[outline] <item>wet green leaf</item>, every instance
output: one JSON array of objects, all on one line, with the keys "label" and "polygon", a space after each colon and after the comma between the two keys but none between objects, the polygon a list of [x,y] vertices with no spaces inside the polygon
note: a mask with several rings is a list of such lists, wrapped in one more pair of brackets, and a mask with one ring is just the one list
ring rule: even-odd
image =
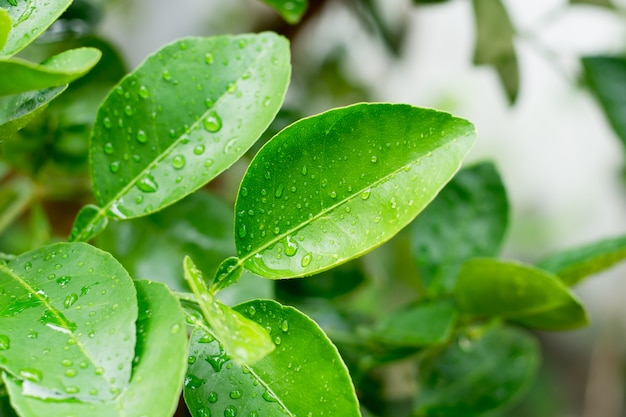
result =
[{"label": "wet green leaf", "polygon": [[13,95],[35,90],[40,90],[66,84],[84,75],[97,63],[101,56],[101,52],[94,48],[78,48],[63,52],[49,58],[40,64],[36,64],[16,58],[6,59],[0,59],[0,72],[3,76],[0,80],[0,96]]},{"label": "wet green leaf", "polygon": [[394,104],[358,104],[334,110],[296,122],[272,138],[256,155],[242,181],[235,208],[235,237],[238,256],[250,271],[268,278],[286,278],[311,275],[361,255],[388,240],[411,221],[435,196],[460,167],[460,162],[474,143],[474,128],[469,122],[438,111]]},{"label": "wet green leaf", "polygon": [[558,276],[567,285],[571,286],[594,274],[609,268],[618,263],[626,259],[626,235],[614,238],[606,239],[587,245],[553,254],[537,263],[537,267],[551,272]]},{"label": "wet green leaf", "polygon": [[10,96],[0,97],[0,143],[9,139],[18,131],[24,127],[44,110],[50,101],[54,99],[66,89],[68,85],[63,85],[56,87],[49,88],[42,90],[32,91]]},{"label": "wet green leaf", "polygon": [[130,415],[157,417],[171,417],[177,406],[187,363],[187,341],[184,318],[179,303],[163,284],[144,281],[135,281],[139,305],[139,315],[137,323],[137,359],[133,366],[132,378],[128,387],[115,400],[101,403],[86,403],[70,400],[50,402],[22,395],[20,384],[12,379],[5,379],[14,405],[20,413],[21,417],[65,417],[69,415],[97,417],[126,417]]},{"label": "wet green leaf", "polygon": [[482,334],[475,335],[470,333],[458,336],[454,342],[443,351],[428,358],[420,363],[419,392],[415,403],[416,409],[415,416],[447,416],[470,417],[479,415],[512,402],[524,392],[536,374],[540,358],[540,352],[535,339],[524,332],[510,327],[497,327],[488,330]]},{"label": "wet green leaf", "polygon": [[[43,2],[36,0],[0,0],[0,7],[6,10],[10,17],[12,24],[4,49],[0,44],[0,57],[8,57],[14,55],[36,39],[50,26],[54,23],[57,19],[67,8],[72,2],[72,0],[59,0]],[[1,70],[0,73],[5,74]]]},{"label": "wet green leaf", "polygon": [[489,65],[494,67],[497,71],[501,82],[507,94],[510,103],[513,104],[516,100],[519,89],[519,71],[514,44],[515,30],[506,9],[500,0],[473,0],[475,19],[476,36],[474,52],[474,64],[479,65]]},{"label": "wet green leaf", "polygon": [[589,88],[599,101],[610,124],[624,146],[626,146],[626,59],[621,57],[595,56],[597,57],[583,57],[582,62]]},{"label": "wet green leaf", "polygon": [[[98,113],[91,144],[91,168],[96,200],[101,208],[100,216],[109,216],[122,219],[142,216],[159,210],[177,201],[201,187],[239,159],[267,127],[281,106],[290,76],[289,47],[287,40],[272,33],[263,34],[183,39],[167,46],[148,58],[141,66],[123,80],[105,100]],[[75,240],[85,239],[79,233]]]},{"label": "wet green leaf", "polygon": [[113,398],[128,385],[135,345],[135,320],[137,316],[137,304],[134,286],[126,271],[110,255],[84,243],[57,243],[19,256],[5,265],[0,265],[0,367],[23,381],[23,389],[36,396],[73,397],[92,400],[105,400]]},{"label": "wet green leaf", "polygon": [[308,7],[308,0],[261,0],[265,3],[269,5],[277,11],[281,16],[286,21],[291,24],[295,24],[299,22],[302,17],[305,13]]},{"label": "wet green leaf", "polygon": [[269,329],[272,338],[276,344],[274,352],[255,364],[243,367],[229,358],[219,343],[197,329],[193,332],[189,349],[189,364],[184,390],[184,397],[194,417],[211,415],[242,416],[297,416],[320,415],[348,417],[360,416],[358,404],[347,370],[336,349],[315,322],[292,307],[285,307],[271,300],[255,300],[234,307],[243,315]]},{"label": "wet green leaf", "polygon": [[189,257],[185,257],[183,262],[185,277],[196,297],[203,315],[210,327],[210,331],[219,341],[231,358],[243,365],[252,364],[260,360],[274,350],[274,345],[266,330],[257,323],[251,320],[217,300],[209,290],[204,277]]},{"label": "wet green leaf", "polygon": [[385,317],[373,331],[372,337],[376,340],[390,345],[401,346],[422,347],[446,342],[451,337],[457,314],[457,309],[448,301],[434,301],[415,304],[399,310]]},{"label": "wet green leaf", "polygon": [[1,52],[8,38],[11,27],[11,20],[8,10],[0,8],[0,50]]},{"label": "wet green leaf", "polygon": [[449,293],[454,287],[457,275],[462,264],[473,257],[494,256],[498,254],[508,223],[508,203],[505,189],[498,173],[492,163],[483,163],[461,170],[446,186],[436,198],[410,226],[413,256],[417,263],[421,278],[428,286],[431,293]]},{"label": "wet green leaf", "polygon": [[459,307],[463,311],[472,315],[488,317],[493,316],[503,317],[532,327],[549,330],[562,330],[580,327],[587,324],[587,318],[583,307],[575,295],[557,276],[529,265],[508,261],[486,259],[473,259],[465,263],[460,270],[455,291]]}]

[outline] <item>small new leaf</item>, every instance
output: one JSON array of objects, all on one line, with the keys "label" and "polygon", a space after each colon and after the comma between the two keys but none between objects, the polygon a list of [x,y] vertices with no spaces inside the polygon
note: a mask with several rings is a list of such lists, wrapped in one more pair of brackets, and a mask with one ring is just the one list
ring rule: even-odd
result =
[{"label": "small new leaf", "polygon": [[242,365],[250,365],[262,359],[274,350],[275,346],[265,329],[257,323],[243,316],[238,312],[224,305],[216,299],[208,287],[204,278],[191,259],[187,256],[183,262],[185,277],[197,299],[199,305],[205,319],[209,325],[211,332],[224,348],[228,356]]},{"label": "small new leaf", "polygon": [[276,10],[281,16],[284,20],[291,24],[295,24],[299,22],[306,11],[308,7],[308,0],[261,0]]}]

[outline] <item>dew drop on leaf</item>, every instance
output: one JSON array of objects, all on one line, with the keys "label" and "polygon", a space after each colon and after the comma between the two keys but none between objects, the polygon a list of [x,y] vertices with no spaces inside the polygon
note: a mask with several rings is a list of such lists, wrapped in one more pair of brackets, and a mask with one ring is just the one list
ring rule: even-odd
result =
[{"label": "dew drop on leaf", "polygon": [[210,65],[214,62],[214,58],[212,53],[206,53],[205,56],[205,63],[209,65]]},{"label": "dew drop on leaf", "polygon": [[224,417],[236,417],[238,413],[236,406],[230,405],[224,410]]},{"label": "dew drop on leaf", "polygon": [[106,129],[110,129],[112,125],[112,123],[109,117],[105,117],[103,120],[103,127]]},{"label": "dew drop on leaf", "polygon": [[104,153],[110,155],[114,153],[114,147],[112,143],[108,142],[103,146],[103,149]]},{"label": "dew drop on leaf", "polygon": [[73,377],[77,375],[77,371],[74,369],[68,369],[65,371],[65,375],[68,377]]},{"label": "dew drop on leaf", "polygon": [[146,99],[149,95],[149,91],[145,85],[140,86],[140,87],[138,91],[138,95],[142,98]]},{"label": "dew drop on leaf", "polygon": [[195,146],[193,151],[195,155],[199,155],[203,154],[205,150],[205,146],[203,145],[198,145],[196,146]]},{"label": "dew drop on leaf", "polygon": [[214,111],[211,111],[204,120],[203,125],[205,129],[209,132],[213,133],[217,132],[221,129],[222,125],[222,121],[218,114]]},{"label": "dew drop on leaf", "polygon": [[203,406],[201,406],[201,407],[197,409],[197,416],[200,417],[211,417],[211,411],[205,407]]},{"label": "dew drop on leaf", "polygon": [[0,351],[6,350],[10,349],[10,338],[6,335],[0,335]]},{"label": "dew drop on leaf", "polygon": [[148,193],[152,193],[157,191],[158,189],[158,185],[155,181],[154,178],[150,175],[146,175],[140,179],[137,183],[137,187],[142,191]]},{"label": "dew drop on leaf", "polygon": [[126,105],[124,109],[124,113],[128,116],[132,116],[134,112],[132,107],[130,105]]},{"label": "dew drop on leaf", "polygon": [[19,376],[23,378],[32,382],[39,382],[42,380],[43,376],[42,372],[38,370],[30,368],[24,368],[19,371]]},{"label": "dew drop on leaf", "polygon": [[292,236],[287,236],[287,237],[284,241],[284,251],[285,255],[291,257],[295,255],[299,247],[297,241],[293,240]]},{"label": "dew drop on leaf", "polygon": [[172,164],[173,168],[178,169],[178,170],[184,168],[184,167],[186,163],[185,157],[182,155],[176,155],[172,160]]},{"label": "dew drop on leaf", "polygon": [[265,401],[270,402],[277,402],[277,400],[275,396],[273,394],[266,390],[262,395],[262,397]]},{"label": "dew drop on leaf", "polygon": [[229,395],[231,399],[237,399],[241,398],[243,394],[241,390],[232,390]]},{"label": "dew drop on leaf", "polygon": [[118,161],[113,161],[109,166],[110,171],[113,173],[115,173],[119,171],[120,166],[120,162]]},{"label": "dew drop on leaf", "polygon": [[162,78],[167,81],[171,79],[171,75],[170,71],[166,69],[162,73]]},{"label": "dew drop on leaf", "polygon": [[212,391],[208,394],[208,398],[209,403],[213,403],[217,402],[218,398],[218,393],[214,391]]},{"label": "dew drop on leaf", "polygon": [[137,133],[136,138],[139,143],[146,143],[148,139],[146,134],[144,130],[139,130]]},{"label": "dew drop on leaf", "polygon": [[372,190],[368,189],[364,191],[360,194],[361,199],[366,200],[370,197],[371,193],[371,191]]},{"label": "dew drop on leaf", "polygon": [[78,299],[78,295],[73,293],[71,294],[69,294],[65,299],[63,304],[66,309],[71,307]]},{"label": "dew drop on leaf", "polygon": [[312,254],[310,253],[308,253],[304,255],[301,260],[301,265],[302,267],[306,267],[311,264],[312,258]]},{"label": "dew drop on leaf", "polygon": [[65,389],[66,393],[71,394],[76,394],[80,392],[80,390],[78,387],[74,386],[67,386]]}]

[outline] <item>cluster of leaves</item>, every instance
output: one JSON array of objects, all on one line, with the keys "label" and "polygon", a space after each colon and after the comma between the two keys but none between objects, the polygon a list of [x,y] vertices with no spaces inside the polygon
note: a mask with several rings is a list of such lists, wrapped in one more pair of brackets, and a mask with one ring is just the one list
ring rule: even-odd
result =
[{"label": "cluster of leaves", "polygon": [[[533,378],[539,361],[537,343],[523,328],[569,330],[586,324],[585,310],[568,286],[626,257],[626,238],[619,238],[550,257],[535,266],[497,259],[508,221],[506,192],[493,164],[483,163],[457,171],[476,138],[472,124],[447,113],[400,104],[356,104],[303,119],[279,131],[253,156],[241,181],[233,211],[202,188],[245,155],[273,120],[281,107],[290,77],[289,43],[274,33],[182,39],[160,49],[119,81],[122,64],[103,42],[100,49],[85,46],[59,53],[37,65],[14,56],[58,19],[71,2],[0,1],[0,65],[7,76],[0,79],[0,136],[6,175],[2,181],[1,227],[6,228],[28,207],[35,228],[44,223],[41,202],[64,187],[49,184],[69,151],[59,143],[82,142],[90,158],[78,158],[66,178],[81,177],[82,164],[89,170],[93,195],[78,213],[67,242],[50,243],[47,233],[35,240],[37,247],[5,256],[0,264],[0,412],[20,416],[173,416],[182,392],[191,416],[332,415],[478,415],[515,400]],[[384,379],[395,366],[417,370],[408,389],[390,388]],[[294,11],[293,21],[303,14],[306,2],[267,2],[284,11]],[[82,202],[84,191],[80,183],[72,188]],[[94,68],[90,74],[68,88],[68,84]]]}]

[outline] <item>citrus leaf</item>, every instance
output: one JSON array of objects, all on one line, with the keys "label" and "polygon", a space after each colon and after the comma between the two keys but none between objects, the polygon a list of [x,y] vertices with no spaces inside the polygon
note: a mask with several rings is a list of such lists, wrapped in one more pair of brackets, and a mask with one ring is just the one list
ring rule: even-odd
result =
[{"label": "citrus leaf", "polygon": [[482,163],[462,170],[452,179],[435,199],[410,226],[412,253],[417,263],[420,276],[428,285],[430,293],[449,293],[454,287],[457,275],[462,264],[473,257],[494,256],[498,254],[508,223],[508,203],[505,188],[493,164],[489,163]]},{"label": "citrus leaf", "polygon": [[597,57],[583,57],[582,62],[589,88],[600,103],[609,122],[624,146],[626,146],[626,59],[621,57],[595,56]]},{"label": "citrus leaf", "polygon": [[136,294],[132,281],[125,270],[110,255],[84,243],[58,243],[26,253],[0,267],[0,366],[15,377],[25,380],[24,385],[31,391],[48,391],[41,396],[70,397],[93,400],[111,399],[128,385],[135,344],[135,320],[137,316]]},{"label": "citrus leaf", "polygon": [[587,318],[583,307],[575,295],[556,275],[525,264],[486,258],[482,259],[477,258],[467,261],[460,270],[455,291],[459,308],[464,312],[478,316],[499,316],[537,328],[549,330],[560,330],[580,327],[587,324]]},{"label": "citrus leaf", "polygon": [[[159,210],[179,200],[201,187],[239,159],[265,130],[280,108],[290,76],[289,47],[287,40],[271,32],[262,34],[183,39],[165,47],[150,57],[132,73],[123,79],[100,107],[92,135],[91,152],[91,170],[96,200],[101,209],[99,217],[109,216],[122,219],[142,216]],[[74,240],[85,240],[79,232]]]},{"label": "citrus leaf", "polygon": [[191,338],[189,350],[189,364],[183,394],[193,417],[200,417],[209,415],[244,416],[256,415],[289,416],[315,416],[320,415],[350,417],[360,416],[358,402],[347,370],[334,346],[314,321],[292,307],[285,307],[271,300],[254,300],[239,305],[234,308],[248,318],[255,320],[270,330],[271,336],[277,345],[276,350],[257,363],[247,366],[242,366],[231,360],[217,341],[209,337],[200,329],[195,329]]},{"label": "citrus leaf", "polygon": [[231,358],[243,365],[253,364],[269,354],[275,347],[265,329],[255,322],[245,317],[238,312],[223,304],[215,298],[208,288],[204,278],[191,259],[187,255],[183,262],[185,277],[196,297],[203,315],[210,327],[211,332],[225,348]]},{"label": "citrus leaf", "polygon": [[7,40],[3,49],[0,45],[0,57],[8,57],[15,54],[24,48],[38,37],[50,26],[54,23],[69,6],[73,0],[59,0],[43,2],[36,0],[0,0],[0,8],[3,8],[9,14],[12,24]]},{"label": "citrus leaf", "polygon": [[416,416],[477,416],[515,400],[525,391],[537,372],[540,359],[540,352],[536,340],[524,332],[510,327],[489,329],[480,335],[461,335],[443,351],[428,358],[420,363],[419,384],[420,389],[416,401]]},{"label": "citrus leaf", "polygon": [[479,65],[491,65],[497,70],[501,83],[505,89],[510,103],[513,104],[516,100],[519,88],[519,71],[514,44],[515,30],[506,9],[500,0],[473,0],[475,20],[476,36],[474,51],[474,64]]},{"label": "citrus leaf", "polygon": [[291,24],[295,24],[299,22],[306,11],[308,7],[308,0],[261,0],[265,3],[269,5],[277,11],[281,16],[284,20]]},{"label": "citrus leaf", "polygon": [[394,312],[383,319],[373,331],[372,336],[377,341],[396,346],[422,347],[446,342],[451,336],[457,316],[457,310],[452,304],[446,301],[435,301],[416,304]]},{"label": "citrus leaf", "polygon": [[184,317],[178,302],[163,284],[144,281],[135,281],[139,306],[139,315],[137,323],[137,359],[133,366],[132,378],[129,385],[115,400],[101,403],[88,403],[69,400],[51,402],[23,395],[21,384],[13,379],[4,377],[10,394],[12,403],[19,412],[21,417],[65,417],[69,415],[97,417],[123,417],[134,416],[171,417],[177,406],[187,363],[187,341]]},{"label": "citrus leaf", "polygon": [[49,58],[40,64],[35,64],[21,59],[15,58],[0,60],[0,72],[3,76],[0,80],[0,96],[13,95],[35,90],[39,90],[66,84],[84,75],[97,63],[101,56],[101,52],[94,48],[83,47],[69,50],[53,56]]},{"label": "citrus leaf", "polygon": [[411,221],[435,196],[460,167],[460,162],[474,143],[474,128],[469,122],[438,111],[394,104],[357,104],[298,121],[277,134],[257,154],[245,174],[238,194],[235,211],[235,234],[237,254],[247,269],[266,278],[286,278],[311,275],[357,257],[387,241]]},{"label": "citrus leaf", "polygon": [[626,259],[626,236],[607,239],[591,244],[557,253],[546,258],[537,263],[537,267],[549,271],[558,276],[566,285],[571,286],[576,284],[589,276],[607,269],[620,262]]},{"label": "citrus leaf", "polygon": [[15,95],[0,97],[0,143],[11,138],[14,134],[25,126],[45,109],[49,102],[62,93],[67,88],[67,84],[62,86],[54,87],[41,90],[27,92]]}]

